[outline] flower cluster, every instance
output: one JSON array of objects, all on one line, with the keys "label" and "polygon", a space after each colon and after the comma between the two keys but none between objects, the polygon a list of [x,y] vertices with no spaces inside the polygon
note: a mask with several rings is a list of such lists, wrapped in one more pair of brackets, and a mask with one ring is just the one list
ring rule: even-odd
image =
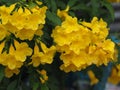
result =
[{"label": "flower cluster", "polygon": [[46,15],[45,15],[47,8],[48,7],[44,6],[40,8],[37,6],[36,6],[32,8],[30,8],[30,11],[28,8],[24,8],[20,7],[19,8],[14,10],[14,9],[16,5],[17,4],[14,4],[9,7],[7,7],[4,5],[0,7],[0,17],[1,21],[0,28],[0,32],[3,32],[0,35],[0,40],[1,40],[11,33],[13,33],[16,37],[22,39],[20,40],[24,40],[26,39],[31,40],[33,38],[34,34],[41,35],[42,33],[41,28],[42,30],[44,23],[45,25],[45,19]]},{"label": "flower cluster", "polygon": [[107,63],[113,59],[114,49],[115,44],[109,39],[106,39],[108,34],[108,30],[109,30],[107,27],[107,23],[101,19],[99,21],[97,17],[94,17],[91,22],[84,22],[86,21],[78,22],[78,21],[76,17],[72,17],[67,14],[67,10],[62,10],[64,11],[59,11],[58,15],[63,19],[61,26],[56,26],[54,30],[53,31],[52,36],[56,45],[57,51],[61,53],[60,58],[63,62],[63,63],[60,67],[60,69],[65,71],[66,72],[74,71],[83,69],[93,64],[97,65],[98,66],[103,64],[107,65]]},{"label": "flower cluster", "polygon": [[[27,45],[27,43],[22,42],[24,43],[20,43],[16,41],[14,43],[14,48],[13,45],[10,45],[9,52],[8,54],[5,50],[2,54],[2,52],[0,52],[1,53],[0,56],[0,64],[3,64],[1,65],[6,66],[5,73],[6,77],[11,77],[14,73],[17,74],[18,74],[19,70],[23,64],[27,57],[28,55],[29,57],[32,53],[32,49],[28,47],[30,46]],[[4,47],[4,41],[1,45],[1,47]],[[2,51],[2,49],[0,50]]]},{"label": "flower cluster", "polygon": [[1,21],[0,26],[0,47],[0,64],[4,66],[5,66],[5,76],[9,78],[15,74],[17,75],[20,71],[20,69],[25,63],[29,55],[30,58],[28,62],[31,62],[26,64],[31,65],[32,63],[34,67],[38,67],[40,64],[44,64],[46,63],[51,64],[53,60],[53,56],[54,56],[56,50],[54,46],[52,46],[49,48],[43,43],[36,40],[35,41],[35,46],[33,43],[32,49],[28,44],[27,40],[31,41],[35,35],[40,36],[42,35],[42,29],[45,23],[46,12],[47,8],[46,6],[41,7],[35,6],[31,8],[22,7],[16,8],[16,5],[18,4],[13,4],[8,7],[7,7],[4,5],[0,7],[0,17]]}]

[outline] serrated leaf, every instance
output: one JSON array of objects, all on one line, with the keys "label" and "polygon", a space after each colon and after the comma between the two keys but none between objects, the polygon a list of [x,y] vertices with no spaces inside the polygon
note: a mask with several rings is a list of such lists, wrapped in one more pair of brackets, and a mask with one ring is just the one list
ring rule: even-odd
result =
[{"label": "serrated leaf", "polygon": [[47,11],[46,13],[47,19],[51,21],[55,26],[57,25],[61,25],[61,19],[53,12]]},{"label": "serrated leaf", "polygon": [[17,80],[12,81],[9,85],[8,84],[7,90],[16,90]]},{"label": "serrated leaf", "polygon": [[77,2],[79,0],[69,0],[68,4],[70,7],[74,6]]}]

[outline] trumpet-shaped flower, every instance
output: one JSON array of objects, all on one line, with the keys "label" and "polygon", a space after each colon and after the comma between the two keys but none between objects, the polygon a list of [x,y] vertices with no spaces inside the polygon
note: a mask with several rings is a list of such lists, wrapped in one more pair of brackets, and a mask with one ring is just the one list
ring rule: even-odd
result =
[{"label": "trumpet-shaped flower", "polygon": [[52,46],[49,48],[48,49],[44,43],[41,43],[41,47],[42,51],[39,51],[39,48],[36,44],[34,48],[34,53],[32,57],[32,60],[33,66],[37,67],[38,66],[41,64],[45,64],[46,63],[51,64],[53,60],[54,55],[56,51],[56,50],[55,46]]},{"label": "trumpet-shaped flower", "polygon": [[89,77],[91,81],[91,85],[97,84],[99,81],[95,76],[93,72],[93,71],[90,70],[87,72]]},{"label": "trumpet-shaped flower", "polygon": [[21,70],[17,69],[12,70],[7,67],[5,69],[5,76],[8,78],[12,77],[14,73],[15,74],[18,75],[20,71]]}]

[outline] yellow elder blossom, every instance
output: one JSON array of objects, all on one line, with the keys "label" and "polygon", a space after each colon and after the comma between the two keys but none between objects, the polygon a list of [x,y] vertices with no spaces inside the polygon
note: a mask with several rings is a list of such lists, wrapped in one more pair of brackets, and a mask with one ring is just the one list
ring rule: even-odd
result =
[{"label": "yellow elder blossom", "polygon": [[[115,44],[109,39],[106,39],[108,32],[107,23],[102,20],[101,18],[99,21],[97,17],[94,17],[90,23],[84,21],[80,23],[82,24],[78,24],[78,22],[77,18],[69,16],[67,16],[65,20],[62,22],[61,26],[56,26],[52,33],[52,35],[53,39],[56,44],[57,51],[61,53],[60,58],[63,62],[63,63],[60,67],[60,69],[65,71],[66,72],[80,70],[86,68],[86,67],[91,65],[94,64],[98,66],[103,64],[106,65],[107,65],[107,63],[113,59],[114,52],[114,48]],[[73,68],[70,68],[71,67]]]},{"label": "yellow elder blossom", "polygon": [[90,70],[87,72],[89,77],[91,81],[91,85],[97,84],[99,81],[95,76],[93,72],[93,71]]},{"label": "yellow elder blossom", "polygon": [[10,14],[13,9],[15,8],[15,4],[13,4],[8,7],[4,6],[6,5],[0,6],[0,19],[2,20],[2,24],[5,24],[3,25],[7,24],[10,18]]},{"label": "yellow elder blossom", "polygon": [[46,63],[51,64],[53,60],[54,55],[56,51],[56,50],[55,46],[51,46],[50,48],[46,48],[48,47],[43,43],[42,42],[40,43],[42,51],[39,51],[39,47],[36,45],[35,44],[34,50],[34,54],[32,56],[32,63],[34,67],[36,67],[40,65],[41,64],[45,64]]},{"label": "yellow elder blossom", "polygon": [[20,69],[16,69],[12,70],[7,67],[5,69],[5,76],[8,78],[12,77],[14,73],[15,74],[18,75],[20,71],[18,70]]},{"label": "yellow elder blossom", "polygon": [[30,56],[32,53],[32,49],[28,47],[30,46],[26,45],[28,44],[24,42],[22,43],[20,43],[16,41],[14,43],[16,50],[15,50],[11,45],[9,54],[14,55],[17,60],[17,61],[24,62],[26,60],[26,56]]},{"label": "yellow elder blossom", "polygon": [[8,33],[4,26],[0,24],[0,41],[4,39],[8,34],[9,36],[9,31]]},{"label": "yellow elder blossom", "polygon": [[108,35],[108,32],[109,28],[107,28],[107,24],[104,20],[103,22],[103,19],[98,20],[98,19],[99,18],[95,17],[90,21],[92,22],[84,22],[86,21],[81,22],[81,24],[91,29],[91,33],[93,33],[92,37],[91,38],[93,43],[100,42],[101,40],[105,40]]},{"label": "yellow elder blossom", "polygon": [[65,10],[61,10],[59,9],[57,10],[57,14],[62,20],[66,20],[64,19],[68,16],[69,6],[67,6]]},{"label": "yellow elder blossom", "polygon": [[3,42],[1,43],[0,44],[0,54],[1,54],[3,49],[5,45],[5,43]]},{"label": "yellow elder blossom", "polygon": [[120,64],[119,64],[114,67],[112,69],[110,77],[108,78],[108,82],[109,82],[116,85],[120,83]]}]

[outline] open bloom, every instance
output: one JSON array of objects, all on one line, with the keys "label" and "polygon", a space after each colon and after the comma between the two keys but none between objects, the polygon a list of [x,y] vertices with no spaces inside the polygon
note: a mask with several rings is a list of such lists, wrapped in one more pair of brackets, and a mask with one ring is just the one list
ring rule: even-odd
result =
[{"label": "open bloom", "polygon": [[43,43],[41,41],[40,45],[42,50],[40,51],[39,47],[36,45],[35,44],[34,50],[34,54],[32,56],[32,63],[34,67],[36,67],[40,65],[41,64],[47,64],[45,63],[50,64],[51,64],[53,60],[54,55],[56,51],[56,50],[55,46],[51,46],[50,48],[46,48],[48,47]]}]

